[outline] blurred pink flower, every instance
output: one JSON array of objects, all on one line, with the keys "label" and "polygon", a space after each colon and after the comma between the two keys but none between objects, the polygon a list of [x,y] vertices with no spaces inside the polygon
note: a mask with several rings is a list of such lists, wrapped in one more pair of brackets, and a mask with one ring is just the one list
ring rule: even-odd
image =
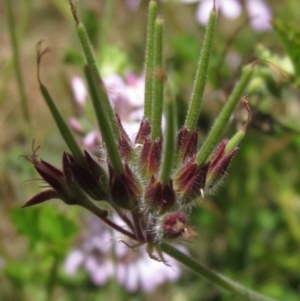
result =
[{"label": "blurred pink flower", "polygon": [[84,82],[82,78],[78,76],[74,76],[72,79],[71,84],[71,86],[73,93],[74,98],[79,107],[83,108],[84,106],[88,95],[86,87]]},{"label": "blurred pink flower", "polygon": [[125,0],[126,5],[129,9],[133,11],[137,9],[140,4],[141,0]]},{"label": "blurred pink flower", "polygon": [[[262,0],[246,0],[246,9],[250,19],[250,23],[254,30],[259,31],[263,31],[271,29],[270,20],[272,17],[271,11],[267,4]],[[226,17],[226,18],[231,19],[237,18],[242,12],[242,6],[239,0],[217,0],[216,3],[218,11]],[[201,24],[206,24],[208,20],[210,12],[213,6],[214,0],[180,0],[184,3],[191,3],[200,2],[197,9],[196,14],[196,20]]]},{"label": "blurred pink flower", "polygon": [[[109,75],[103,79],[105,86],[107,90],[109,99],[111,103],[115,113],[117,113],[122,121],[122,124],[132,141],[138,131],[143,116],[144,86],[144,76],[137,77],[134,73],[127,73],[124,80],[121,76],[115,74]],[[68,121],[73,130],[78,133],[85,135],[81,142],[85,147],[94,152],[99,146],[100,136],[99,132],[91,128],[87,131],[85,122],[85,128],[79,119],[73,117]],[[85,104],[86,106],[87,94],[85,84],[81,78],[76,76],[72,80],[71,85],[75,101],[79,110],[84,112]],[[83,117],[88,119],[87,115]]]},{"label": "blurred pink flower", "polygon": [[87,228],[83,234],[81,241],[77,248],[70,252],[65,261],[64,267],[67,274],[71,276],[76,274],[79,268],[83,267],[90,276],[91,280],[94,284],[99,286],[103,285],[111,278],[116,278],[121,285],[128,291],[133,292],[140,289],[146,292],[152,291],[159,285],[167,281],[172,282],[176,281],[180,277],[181,271],[177,262],[168,256],[165,256],[166,262],[171,266],[168,266],[163,263],[151,259],[142,246],[137,251],[133,251],[120,241],[122,239],[118,233],[112,230],[93,217],[90,221]]},{"label": "blurred pink flower", "polygon": [[[257,31],[264,31],[271,29],[270,19],[271,21],[272,15],[271,10],[264,0],[245,0],[246,9],[250,19],[250,23],[253,29]],[[241,0],[216,0],[217,10],[228,19],[234,19],[240,16],[242,12],[243,8],[241,4]],[[181,0],[182,3],[189,4],[193,3],[200,2],[196,11],[196,19],[198,23],[204,25],[208,22],[209,14],[213,6],[214,0]],[[140,3],[140,0],[126,0],[127,6],[132,10],[137,9]],[[166,0],[160,0],[163,1],[168,1]]]}]

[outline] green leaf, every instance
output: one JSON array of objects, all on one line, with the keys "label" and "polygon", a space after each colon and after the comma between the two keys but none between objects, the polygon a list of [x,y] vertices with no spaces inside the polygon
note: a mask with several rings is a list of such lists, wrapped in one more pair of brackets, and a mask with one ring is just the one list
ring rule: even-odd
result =
[{"label": "green leaf", "polygon": [[276,33],[277,33],[285,47],[287,52],[290,57],[292,61],[297,75],[300,75],[300,30],[297,28],[291,25],[286,22],[279,19],[275,19],[272,23]]},{"label": "green leaf", "polygon": [[12,220],[19,234],[26,236],[29,240],[32,246],[38,243],[47,243],[60,245],[72,238],[78,232],[78,228],[74,222],[68,218],[61,212],[55,207],[47,206],[41,207],[31,208],[27,210],[13,209],[10,214]]},{"label": "green leaf", "polygon": [[83,67],[85,63],[83,56],[81,52],[73,49],[67,49],[64,54],[63,61],[68,64],[78,66]]}]

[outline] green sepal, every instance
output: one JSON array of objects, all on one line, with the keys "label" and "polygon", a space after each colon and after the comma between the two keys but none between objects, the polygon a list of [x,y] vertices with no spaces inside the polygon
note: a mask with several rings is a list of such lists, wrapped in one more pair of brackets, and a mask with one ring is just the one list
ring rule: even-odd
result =
[{"label": "green sepal", "polygon": [[59,112],[54,102],[51,97],[51,96],[47,89],[44,85],[40,83],[40,90],[48,106],[55,121],[62,136],[69,148],[75,159],[77,163],[83,166],[87,165],[86,164],[84,156],[71,131]]},{"label": "green sepal", "polygon": [[245,131],[244,128],[235,133],[232,137],[228,142],[225,149],[225,154],[227,154],[240,144],[241,140],[243,139],[245,135]]}]

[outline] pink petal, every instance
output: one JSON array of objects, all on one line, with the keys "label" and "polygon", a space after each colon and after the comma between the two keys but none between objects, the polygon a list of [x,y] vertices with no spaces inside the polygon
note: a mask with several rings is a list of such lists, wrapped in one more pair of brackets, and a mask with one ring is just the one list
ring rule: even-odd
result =
[{"label": "pink petal", "polygon": [[75,275],[77,271],[78,268],[83,261],[85,256],[83,252],[79,250],[73,250],[68,256],[64,264],[64,268],[67,274],[71,275]]},{"label": "pink petal", "polygon": [[[219,7],[221,12],[226,18],[230,19],[234,19],[238,17],[241,13],[242,12],[242,8],[240,4],[237,0],[222,0],[224,1],[220,1],[220,3]],[[218,1],[217,2],[218,4]]]},{"label": "pink petal", "polygon": [[134,11],[139,7],[140,3],[141,0],[126,0],[126,6],[132,11]]},{"label": "pink petal", "polygon": [[201,24],[207,24],[209,17],[211,11],[213,7],[213,0],[205,0],[207,1],[202,1],[198,6],[196,13],[196,21]]},{"label": "pink petal", "polygon": [[112,277],[114,271],[114,267],[112,262],[110,261],[105,261],[107,262],[103,262],[103,264],[96,270],[91,274],[91,278],[94,284],[99,285],[99,286],[104,284],[106,283],[108,279]]},{"label": "pink petal", "polygon": [[82,107],[86,104],[85,103],[87,96],[87,90],[84,82],[81,77],[76,76],[74,77],[73,77],[71,81],[71,85],[73,92],[76,103]]},{"label": "pink petal", "polygon": [[249,0],[246,2],[246,6],[248,11],[249,16],[251,19],[251,26],[257,31],[263,31],[271,29],[270,21],[272,17],[272,15],[270,9],[264,1],[260,0]]}]

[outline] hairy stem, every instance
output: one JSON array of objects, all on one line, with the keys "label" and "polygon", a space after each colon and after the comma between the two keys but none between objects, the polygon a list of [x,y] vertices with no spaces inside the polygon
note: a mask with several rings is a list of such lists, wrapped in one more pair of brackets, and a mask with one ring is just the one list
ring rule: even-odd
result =
[{"label": "hairy stem", "polygon": [[241,300],[248,301],[275,301],[277,300],[262,295],[237,283],[218,273],[212,270],[191,258],[174,247],[166,243],[162,243],[160,246],[162,251],[175,259],[198,275],[205,278],[214,284],[218,285],[221,288],[231,292],[241,297]]}]

